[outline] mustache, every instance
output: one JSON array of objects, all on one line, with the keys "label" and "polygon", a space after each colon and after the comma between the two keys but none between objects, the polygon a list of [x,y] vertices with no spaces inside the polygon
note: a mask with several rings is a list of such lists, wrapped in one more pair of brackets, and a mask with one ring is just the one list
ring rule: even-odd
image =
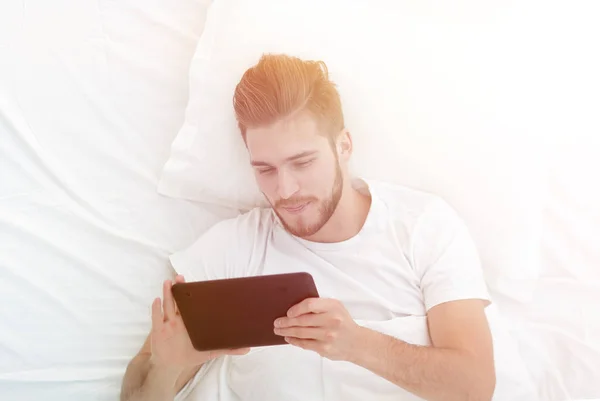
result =
[{"label": "mustache", "polygon": [[296,197],[298,198],[282,199],[280,200],[275,203],[275,207],[278,208],[293,207],[301,205],[317,199],[313,197]]}]

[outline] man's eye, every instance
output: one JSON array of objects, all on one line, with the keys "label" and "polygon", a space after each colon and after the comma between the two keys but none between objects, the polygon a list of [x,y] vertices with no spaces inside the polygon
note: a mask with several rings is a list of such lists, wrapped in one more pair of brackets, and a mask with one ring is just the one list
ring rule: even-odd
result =
[{"label": "man's eye", "polygon": [[272,168],[265,168],[263,169],[258,169],[259,174],[268,174],[274,171],[274,169]]},{"label": "man's eye", "polygon": [[296,163],[297,166],[300,167],[306,167],[310,165],[314,160],[306,160],[308,161],[304,161]]}]

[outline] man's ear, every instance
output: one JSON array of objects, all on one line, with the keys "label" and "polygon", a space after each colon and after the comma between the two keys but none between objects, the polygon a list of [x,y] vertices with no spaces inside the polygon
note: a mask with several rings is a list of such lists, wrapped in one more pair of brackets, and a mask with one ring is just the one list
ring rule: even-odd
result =
[{"label": "man's ear", "polygon": [[350,132],[344,128],[338,137],[337,146],[337,150],[339,158],[346,161],[350,158],[353,148],[352,140]]}]

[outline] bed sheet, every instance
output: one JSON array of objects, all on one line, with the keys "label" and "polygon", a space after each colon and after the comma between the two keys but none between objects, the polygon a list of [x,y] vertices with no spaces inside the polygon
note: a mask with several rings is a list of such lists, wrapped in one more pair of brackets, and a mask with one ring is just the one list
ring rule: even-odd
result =
[{"label": "bed sheet", "polygon": [[600,284],[585,284],[568,279],[542,278],[538,284],[533,303],[511,313],[512,333],[519,350],[535,382],[541,400],[600,399],[600,385],[598,381],[600,374],[600,323],[598,307]]},{"label": "bed sheet", "polygon": [[588,118],[579,119],[580,129],[563,142],[557,151],[549,173],[547,198],[543,213],[544,230],[540,252],[543,268],[541,276],[537,282],[532,302],[526,304],[503,298],[498,299],[502,314],[508,317],[511,324],[511,333],[536,383],[541,400],[600,400],[600,268],[600,187],[597,183],[597,173],[600,169],[600,138],[594,134],[599,127]]},{"label": "bed sheet", "polygon": [[0,400],[117,400],[125,365],[140,347],[150,327],[150,303],[160,292],[160,282],[171,274],[167,255],[191,243],[201,232],[218,220],[232,215],[232,211],[158,196],[156,189],[159,172],[168,155],[169,146],[183,120],[188,88],[187,67],[203,25],[206,2],[195,0],[135,0],[65,1],[32,0],[1,2],[0,11]]},{"label": "bed sheet", "polygon": [[[168,156],[169,146],[182,123],[187,97],[189,61],[201,31],[208,0],[26,0],[0,4],[0,306],[0,400],[115,400],[126,364],[140,346],[149,329],[149,304],[160,291],[160,281],[171,274],[167,260],[168,254],[191,243],[206,227],[236,211],[160,197],[156,192],[157,177]],[[544,400],[600,399],[600,370],[599,274],[598,198],[593,175],[580,173],[599,171],[593,160],[598,149],[593,142],[574,150],[570,171],[557,168],[549,185],[553,188],[546,210],[544,250],[545,269],[532,304],[517,304],[501,297],[497,300]],[[581,132],[591,128],[582,119],[569,119],[568,126]],[[597,110],[598,103],[586,102],[587,112]],[[591,59],[581,64],[592,70]]]}]

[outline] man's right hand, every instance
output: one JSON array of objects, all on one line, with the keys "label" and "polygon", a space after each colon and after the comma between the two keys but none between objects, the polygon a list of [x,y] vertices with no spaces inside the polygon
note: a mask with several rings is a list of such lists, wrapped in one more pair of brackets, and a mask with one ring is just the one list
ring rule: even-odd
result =
[{"label": "man's right hand", "polygon": [[[177,370],[183,370],[199,366],[214,358],[224,355],[243,355],[249,352],[250,348],[207,351],[197,351],[193,346],[178,310],[172,295],[172,280],[166,280],[163,285],[163,292],[162,309],[160,297],[155,299],[152,305],[151,356],[150,361],[155,366]],[[183,275],[178,275],[175,280],[176,284],[185,282]]]}]

